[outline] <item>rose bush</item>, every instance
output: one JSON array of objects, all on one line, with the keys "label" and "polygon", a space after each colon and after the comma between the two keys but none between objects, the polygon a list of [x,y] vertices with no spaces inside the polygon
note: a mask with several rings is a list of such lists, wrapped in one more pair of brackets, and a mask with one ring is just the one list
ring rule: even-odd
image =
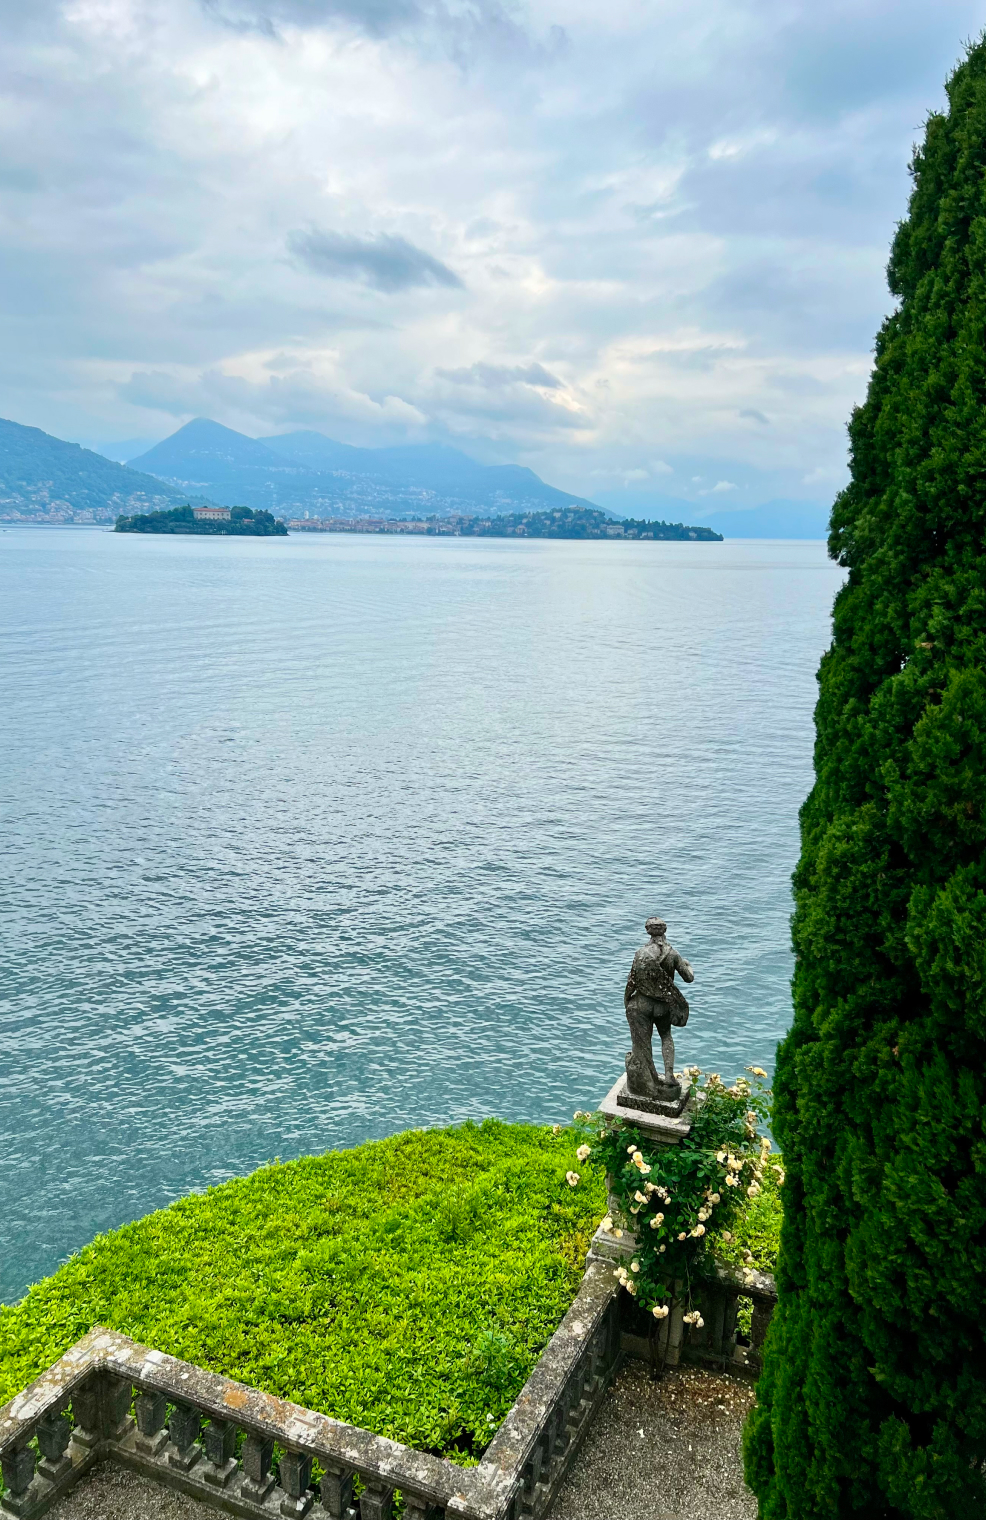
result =
[{"label": "rose bush", "polygon": [[691,1286],[709,1270],[711,1232],[727,1229],[745,1203],[760,1195],[771,1154],[771,1141],[759,1129],[769,1118],[771,1097],[762,1068],[748,1067],[752,1080],[743,1075],[728,1087],[715,1072],[704,1078],[698,1067],[688,1067],[684,1074],[691,1084],[694,1116],[690,1133],[676,1145],[659,1145],[627,1121],[600,1114],[576,1114],[575,1134],[580,1140],[578,1159],[605,1170],[616,1206],[602,1221],[602,1228],[620,1239],[627,1230],[636,1234],[637,1247],[629,1266],[615,1269],[626,1290],[658,1320],[666,1316],[678,1282],[689,1302],[685,1321],[700,1327],[702,1319],[691,1303]]}]

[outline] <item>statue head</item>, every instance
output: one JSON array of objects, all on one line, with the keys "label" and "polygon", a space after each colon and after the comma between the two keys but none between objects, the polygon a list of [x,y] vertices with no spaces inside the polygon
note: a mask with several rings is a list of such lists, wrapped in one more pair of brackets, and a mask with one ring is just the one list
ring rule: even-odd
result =
[{"label": "statue head", "polygon": [[665,937],[667,930],[667,923],[663,920],[657,917],[651,917],[645,923],[645,929],[649,936],[654,939],[661,939]]}]

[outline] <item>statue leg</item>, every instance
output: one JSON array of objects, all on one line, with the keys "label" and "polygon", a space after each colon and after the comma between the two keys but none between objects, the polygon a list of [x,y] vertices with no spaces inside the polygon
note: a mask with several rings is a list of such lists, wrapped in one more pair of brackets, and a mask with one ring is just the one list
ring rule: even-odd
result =
[{"label": "statue leg", "polygon": [[675,1082],[674,1069],[675,1048],[671,1032],[671,1025],[668,1023],[658,1026],[660,1036],[665,1075],[665,1081],[670,1082]]},{"label": "statue leg", "polygon": [[654,1064],[652,1050],[653,1020],[651,1016],[629,1007],[626,1014],[631,1036],[632,1049],[627,1058],[626,1065],[629,1090],[645,1096],[656,1096],[660,1083]]}]

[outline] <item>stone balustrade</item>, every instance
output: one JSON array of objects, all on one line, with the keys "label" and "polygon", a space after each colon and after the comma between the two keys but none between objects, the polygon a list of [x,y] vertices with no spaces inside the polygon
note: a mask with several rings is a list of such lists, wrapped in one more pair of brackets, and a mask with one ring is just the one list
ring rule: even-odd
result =
[{"label": "stone balustrade", "polygon": [[[624,1299],[622,1345],[627,1354],[671,1367],[684,1360],[758,1375],[760,1369],[764,1339],[778,1298],[773,1274],[749,1269],[738,1269],[716,1261],[714,1278],[692,1285],[691,1302],[700,1312],[704,1322],[702,1328],[688,1327],[682,1322],[686,1306],[681,1284],[676,1286],[672,1312],[657,1331],[626,1295]],[[636,1235],[626,1231],[620,1239],[600,1228],[594,1237],[589,1252],[589,1262],[613,1269],[632,1260],[637,1248]],[[752,1299],[753,1313],[749,1348],[739,1345],[736,1336],[739,1298]]]},{"label": "stone balustrade", "polygon": [[541,1520],[621,1358],[617,1286],[606,1266],[591,1264],[576,1298],[478,1466],[467,1469],[280,1399],[143,1346],[115,1332],[95,1328],[0,1412],[1,1515],[31,1520],[41,1516],[98,1461],[117,1462],[242,1520],[303,1520],[392,1520],[399,1493],[404,1520]]}]

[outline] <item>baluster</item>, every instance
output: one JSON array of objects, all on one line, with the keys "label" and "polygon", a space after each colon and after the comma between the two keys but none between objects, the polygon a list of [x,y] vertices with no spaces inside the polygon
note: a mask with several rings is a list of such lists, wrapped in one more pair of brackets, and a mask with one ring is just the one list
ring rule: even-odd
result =
[{"label": "baluster", "polygon": [[433,1506],[427,1499],[405,1493],[405,1501],[404,1520],[444,1520],[444,1512],[438,1507]]},{"label": "baluster", "polygon": [[726,1302],[725,1296],[721,1289],[710,1290],[710,1304],[711,1318],[709,1334],[710,1349],[717,1355],[723,1355],[723,1332]]},{"label": "baluster", "polygon": [[97,1445],[101,1438],[102,1417],[101,1410],[101,1393],[98,1374],[72,1393],[71,1406],[75,1424],[73,1431],[73,1440],[85,1448],[91,1448]]},{"label": "baluster", "polygon": [[184,1472],[190,1471],[203,1455],[201,1447],[196,1444],[201,1425],[201,1416],[198,1410],[187,1404],[177,1402],[173,1406],[168,1424],[169,1434],[172,1445],[167,1457],[168,1465]]},{"label": "baluster", "polygon": [[360,1496],[359,1507],[360,1520],[391,1520],[393,1512],[393,1489],[375,1480],[368,1480]]},{"label": "baluster", "polygon": [[225,1488],[232,1479],[237,1469],[235,1450],[237,1429],[234,1423],[212,1418],[204,1430],[202,1442],[207,1460],[201,1474],[205,1481],[216,1487]]},{"label": "baluster", "polygon": [[262,1503],[275,1485],[275,1479],[270,1470],[273,1454],[273,1439],[251,1434],[246,1438],[241,1455],[241,1462],[245,1475],[241,1484],[241,1494],[246,1498]]},{"label": "baluster", "polygon": [[137,1431],[134,1444],[137,1451],[150,1457],[157,1457],[168,1443],[169,1434],[166,1428],[167,1400],[165,1393],[152,1391],[139,1391],[134,1402]]},{"label": "baluster", "polygon": [[734,1356],[738,1302],[738,1295],[734,1292],[725,1294],[722,1340],[722,1352],[724,1357],[731,1360]]},{"label": "baluster", "polygon": [[130,1410],[133,1399],[133,1385],[129,1379],[122,1379],[112,1375],[105,1375],[103,1383],[103,1428],[105,1438],[115,1442],[124,1440],[133,1427]]},{"label": "baluster", "polygon": [[332,1520],[348,1520],[348,1517],[355,1514],[352,1504],[353,1470],[329,1461],[322,1461],[325,1471],[320,1483],[320,1498],[321,1506]]},{"label": "baluster", "polygon": [[39,1423],[36,1432],[42,1459],[38,1466],[39,1475],[54,1483],[72,1468],[72,1463],[66,1452],[72,1434],[72,1422],[63,1411],[52,1410]]},{"label": "baluster", "polygon": [[697,1349],[704,1348],[708,1340],[708,1317],[710,1313],[707,1294],[704,1288],[701,1293],[696,1295],[695,1307],[697,1307],[703,1319],[703,1325],[699,1327],[693,1324],[689,1329],[688,1338],[688,1344]]},{"label": "baluster", "polygon": [[564,1456],[568,1443],[568,1414],[570,1405],[569,1384],[565,1383],[556,1401],[554,1418],[551,1431],[550,1457],[552,1463]]},{"label": "baluster", "polygon": [[522,1470],[523,1498],[524,1508],[533,1511],[537,1485],[540,1479],[541,1465],[541,1455],[540,1442],[537,1442]]},{"label": "baluster", "polygon": [[673,1302],[668,1321],[669,1327],[666,1357],[666,1366],[675,1366],[679,1364],[684,1328],[683,1322],[684,1306],[683,1300],[676,1298]]},{"label": "baluster", "polygon": [[300,1452],[285,1451],[278,1465],[279,1484],[286,1494],[280,1505],[281,1514],[289,1518],[296,1517],[300,1520],[312,1505],[314,1495],[310,1492],[312,1457]]},{"label": "baluster", "polygon": [[7,1491],[0,1502],[2,1510],[15,1516],[25,1515],[33,1507],[37,1495],[31,1492],[34,1483],[35,1469],[35,1452],[31,1446],[23,1446],[16,1450],[6,1452],[0,1460],[0,1469]]}]

